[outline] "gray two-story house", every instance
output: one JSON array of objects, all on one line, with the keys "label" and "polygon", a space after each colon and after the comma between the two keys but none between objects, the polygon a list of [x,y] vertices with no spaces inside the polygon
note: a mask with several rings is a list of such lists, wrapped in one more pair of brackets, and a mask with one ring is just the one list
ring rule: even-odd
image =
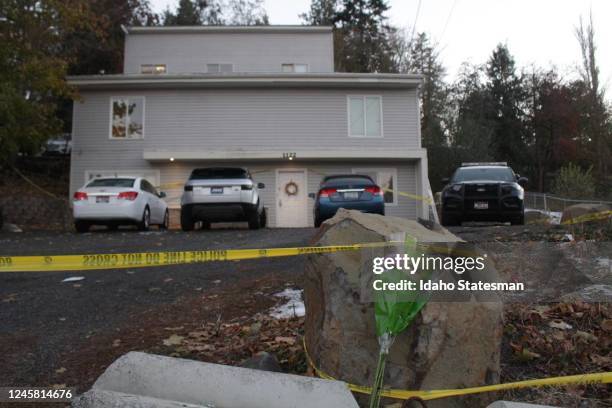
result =
[{"label": "gray two-story house", "polygon": [[[371,175],[386,190],[386,214],[411,218],[429,217],[428,204],[417,196],[429,196],[426,151],[421,147],[418,95],[420,75],[334,73],[332,32],[331,27],[286,26],[224,27],[200,26],[196,27],[125,27],[124,73],[119,75],[76,76],[68,79],[79,90],[80,98],[74,104],[71,170],[71,193],[95,176],[124,175],[144,176],[167,192],[170,207],[178,208],[183,183],[194,167],[237,166],[249,168],[256,181],[267,184],[261,195],[268,212],[269,225],[274,227],[311,227],[313,199],[308,196],[316,191],[324,175],[355,173]],[[298,194],[287,195],[284,187],[291,182],[298,184]]]}]

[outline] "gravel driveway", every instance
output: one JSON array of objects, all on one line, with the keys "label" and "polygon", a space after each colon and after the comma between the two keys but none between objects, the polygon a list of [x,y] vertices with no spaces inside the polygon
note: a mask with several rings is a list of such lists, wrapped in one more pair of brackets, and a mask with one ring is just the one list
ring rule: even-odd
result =
[{"label": "gravel driveway", "polygon": [[[223,314],[227,317],[274,304],[269,294],[299,280],[304,266],[302,256],[147,268],[77,272],[29,273],[0,273],[0,386],[15,385],[46,385],[66,383],[70,386],[87,387],[115,356],[131,349],[144,349],[148,338],[154,335],[152,327],[157,321],[178,325],[196,319],[207,320]],[[235,248],[234,249],[285,247],[307,245],[315,229],[264,229],[260,230],[221,230],[186,232],[172,231],[165,232],[105,231],[84,234],[43,232],[7,233],[0,234],[0,255],[47,255]],[[236,298],[236,307],[217,310],[206,310],[202,299],[212,292]],[[112,341],[115,332],[127,330],[139,334],[131,337],[136,344],[119,346]],[[244,312],[239,300],[245,292],[261,293],[259,305],[244,304]],[[60,282],[66,277],[84,276],[84,280],[67,283]],[[93,369],[84,374],[79,367],[81,363]]]}]

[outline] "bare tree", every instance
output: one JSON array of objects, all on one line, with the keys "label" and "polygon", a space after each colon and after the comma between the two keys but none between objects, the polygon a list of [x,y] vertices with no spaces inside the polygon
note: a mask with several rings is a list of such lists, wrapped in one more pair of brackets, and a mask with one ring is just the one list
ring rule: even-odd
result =
[{"label": "bare tree", "polygon": [[581,16],[579,24],[575,29],[575,34],[579,44],[581,53],[581,66],[579,70],[583,84],[587,123],[585,127],[585,133],[582,138],[585,145],[594,163],[598,179],[606,180],[608,176],[612,142],[612,135],[610,131],[612,125],[605,101],[604,89],[600,89],[599,76],[599,70],[596,59],[596,47],[594,26],[591,12],[588,20],[585,24]]}]

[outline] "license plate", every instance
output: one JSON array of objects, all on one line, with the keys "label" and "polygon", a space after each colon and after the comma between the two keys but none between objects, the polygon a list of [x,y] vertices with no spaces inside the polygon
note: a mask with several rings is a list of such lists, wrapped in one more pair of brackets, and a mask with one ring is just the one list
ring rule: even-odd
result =
[{"label": "license plate", "polygon": [[96,198],[96,203],[108,203],[109,201],[109,197],[107,196],[99,196],[97,197]]},{"label": "license plate", "polygon": [[475,202],[474,205],[474,209],[476,209],[483,210],[488,209],[488,202]]},{"label": "license plate", "polygon": [[355,200],[359,198],[359,193],[357,192],[344,192],[343,194],[343,198],[347,200]]},{"label": "license plate", "polygon": [[211,190],[211,194],[223,194],[223,187],[211,187],[210,192]]}]

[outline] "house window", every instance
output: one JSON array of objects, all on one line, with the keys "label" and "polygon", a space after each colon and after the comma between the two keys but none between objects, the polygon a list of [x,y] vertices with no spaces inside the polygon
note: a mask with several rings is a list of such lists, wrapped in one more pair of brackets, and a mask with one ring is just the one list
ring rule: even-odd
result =
[{"label": "house window", "polygon": [[110,139],[142,139],[144,136],[144,97],[115,97],[111,99],[111,124]]},{"label": "house window", "polygon": [[207,64],[206,67],[207,69],[207,73],[220,73],[233,72],[233,64],[224,64],[214,63],[212,64]]},{"label": "house window", "polygon": [[285,64],[281,64],[281,71],[284,73],[304,73],[308,72],[308,65],[306,64],[300,64],[289,63]]},{"label": "house window", "polygon": [[166,69],[166,65],[162,64],[144,64],[146,65],[141,65],[141,73],[144,74],[164,74],[167,72]]},{"label": "house window", "polygon": [[349,137],[382,137],[382,98],[379,96],[348,96]]},{"label": "house window", "polygon": [[370,168],[363,168],[361,169],[353,169],[353,174],[357,174],[369,176],[380,186],[383,191],[384,201],[386,205],[397,205],[397,170],[392,168],[378,168],[374,169]]}]

